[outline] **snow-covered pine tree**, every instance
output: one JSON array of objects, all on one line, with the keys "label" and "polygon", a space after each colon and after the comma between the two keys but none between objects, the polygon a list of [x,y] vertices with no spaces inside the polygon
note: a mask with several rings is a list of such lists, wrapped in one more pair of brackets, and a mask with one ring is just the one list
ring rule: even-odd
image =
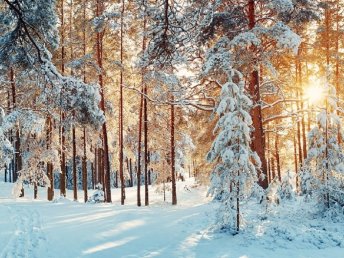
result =
[{"label": "snow-covered pine tree", "polygon": [[260,166],[260,161],[257,155],[251,149],[250,144],[251,140],[250,135],[252,120],[249,113],[252,103],[246,94],[242,75],[239,71],[232,69],[228,69],[226,76],[226,82],[221,85],[222,87],[220,99],[215,111],[220,118],[214,130],[218,134],[207,156],[208,162],[218,162],[211,176],[211,186],[208,192],[222,202],[217,217],[217,227],[222,230],[229,230],[238,232],[240,228],[240,200],[246,197],[252,186],[257,180],[257,166]]},{"label": "snow-covered pine tree", "polygon": [[[252,147],[257,153],[260,158],[262,165],[259,180],[262,187],[267,188],[267,165],[265,155],[265,134],[262,122],[263,118],[262,110],[262,104],[266,101],[263,97],[264,87],[264,81],[267,77],[266,74],[272,77],[277,75],[273,60],[280,57],[281,55],[292,51],[296,53],[301,40],[299,36],[293,32],[289,24],[298,24],[294,26],[299,26],[303,23],[312,19],[316,16],[314,13],[314,1],[268,0],[255,0],[241,1],[217,0],[203,1],[193,1],[192,12],[194,17],[198,17],[197,26],[194,26],[197,35],[193,38],[197,41],[193,45],[197,50],[193,51],[194,59],[198,58],[195,53],[199,56],[203,49],[198,47],[201,44],[208,53],[213,55],[213,62],[219,62],[222,58],[218,50],[222,47],[226,47],[230,55],[230,66],[240,71],[246,79],[249,94],[253,103],[251,112],[254,130],[252,130]],[[263,77],[261,71],[266,71]]]},{"label": "snow-covered pine tree", "polygon": [[[24,126],[31,122],[30,127],[40,125],[49,117],[56,121],[61,111],[67,115],[65,121],[70,121],[74,118],[73,123],[85,125],[91,125],[96,128],[103,124],[105,118],[103,113],[99,108],[100,95],[98,85],[85,83],[74,77],[67,77],[60,73],[52,61],[52,56],[51,52],[57,49],[59,40],[57,26],[56,1],[39,0],[35,1],[21,0],[4,0],[0,5],[0,76],[5,78],[9,71],[14,71],[15,76],[10,76],[11,84],[15,85],[17,89],[25,93],[25,97],[16,103],[12,100],[14,108],[8,110],[1,128],[4,134],[9,134],[10,130],[25,131]],[[41,162],[48,162],[53,156],[42,147],[43,142],[38,141],[38,133],[32,134],[31,130],[27,135],[20,135],[22,144],[17,146],[17,156],[24,157],[28,163],[23,166],[18,166],[18,170],[22,170],[20,175],[19,186],[21,181],[39,183],[40,173],[44,173],[41,164],[36,160],[41,158]],[[37,145],[30,143],[31,147],[43,153],[32,153],[27,156],[22,145],[30,142],[32,137],[36,137]],[[30,120],[24,114],[32,114]],[[32,175],[32,171],[37,171],[38,175]],[[35,162],[28,162],[34,158]]]},{"label": "snow-covered pine tree", "polygon": [[336,96],[336,89],[331,85],[327,84],[325,87],[325,106],[320,108],[320,110],[317,116],[317,122],[313,129],[309,132],[308,138],[309,144],[308,155],[305,161],[305,168],[301,176],[302,190],[307,193],[316,198],[321,205],[326,209],[339,205],[344,207],[344,194],[343,190],[344,180],[344,154],[341,146],[338,142],[338,132],[341,138],[343,138],[343,132],[341,128],[340,120],[337,114],[338,107],[337,104],[338,100]]}]

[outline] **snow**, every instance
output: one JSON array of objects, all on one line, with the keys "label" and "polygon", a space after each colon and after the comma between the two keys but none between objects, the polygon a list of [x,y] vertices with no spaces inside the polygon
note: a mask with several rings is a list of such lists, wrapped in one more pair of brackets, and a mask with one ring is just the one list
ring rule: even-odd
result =
[{"label": "snow", "polygon": [[[280,206],[270,204],[266,207],[252,200],[241,205],[245,224],[242,231],[237,235],[214,232],[212,226],[218,205],[206,197],[206,187],[196,185],[193,178],[177,184],[179,205],[175,206],[163,201],[163,195],[154,191],[155,187],[150,188],[151,206],[138,208],[135,204],[136,188],[126,188],[126,205],[121,206],[119,188],[112,191],[114,204],[82,204],[83,194],[79,191],[79,202],[71,201],[73,194],[70,190],[66,198],[51,202],[45,201],[46,192],[44,188],[39,189],[40,200],[32,200],[32,189],[25,188],[25,192],[28,197],[15,199],[11,197],[12,184],[0,182],[0,258],[25,257],[29,258],[42,257],[47,258],[102,257],[239,257],[243,258],[260,257],[343,257],[344,251],[343,223],[319,216],[313,202],[305,202],[300,196],[294,201],[282,201]],[[170,193],[167,193],[167,200],[171,199]]]}]

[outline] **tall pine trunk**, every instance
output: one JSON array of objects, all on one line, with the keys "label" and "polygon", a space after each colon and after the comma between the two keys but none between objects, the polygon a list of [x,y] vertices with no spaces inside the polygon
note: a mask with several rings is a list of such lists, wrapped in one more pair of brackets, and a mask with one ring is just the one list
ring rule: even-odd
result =
[{"label": "tall pine trunk", "polygon": [[[76,129],[74,125],[72,127],[72,160],[73,180],[73,197],[74,201],[78,200],[77,192],[78,188],[77,175],[76,153]],[[70,21],[69,25],[70,27],[70,31],[69,40],[71,41],[70,46],[70,56],[72,61],[74,58],[73,39],[73,0],[71,0],[70,3]],[[73,76],[73,68],[70,69],[71,76]],[[75,118],[75,115],[73,111],[73,115]]]},{"label": "tall pine trunk", "polygon": [[[252,133],[252,149],[256,152],[260,159],[262,165],[261,172],[264,175],[259,177],[259,183],[265,190],[268,186],[267,171],[267,164],[265,156],[265,144],[263,127],[262,122],[262,112],[260,104],[261,97],[260,99],[259,75],[258,70],[255,70],[256,64],[253,64],[253,70],[250,75],[249,84],[249,92],[251,96],[253,103],[253,107],[251,111],[252,120],[254,129]],[[248,12],[249,28],[250,30],[254,28],[256,24],[255,9],[255,0],[248,0]],[[254,46],[251,47],[252,55],[255,55],[256,49]]]},{"label": "tall pine trunk", "polygon": [[[175,161],[175,108],[173,104],[173,102],[170,106],[171,112],[171,133],[171,139],[170,137],[171,145],[171,170],[172,190],[172,205],[176,205],[177,204],[176,185],[176,180]],[[174,100],[174,98],[172,94],[172,103]]]},{"label": "tall pine trunk", "polygon": [[278,129],[278,125],[276,125],[275,130],[276,131],[275,134],[275,152],[276,164],[278,179],[280,183],[281,181],[281,169],[280,162],[279,145],[279,140]]},{"label": "tall pine trunk", "polygon": [[[104,151],[103,155],[103,159],[104,175],[105,181],[103,186],[105,194],[105,202],[111,203],[111,197],[110,168],[110,164],[109,155],[108,142],[107,125],[106,121],[102,124],[103,147]],[[101,110],[105,113],[105,99],[104,94],[105,88],[103,83],[103,79],[102,50],[103,52],[102,45],[102,39],[103,33],[97,32],[96,52],[97,56],[97,60],[98,66],[101,70],[98,76],[98,81],[101,88],[100,91],[101,98],[100,105]],[[99,16],[102,14],[102,5],[100,0],[96,0],[96,15]]]},{"label": "tall pine trunk", "polygon": [[[84,202],[87,202],[88,198],[88,184],[87,165],[87,158],[86,147],[87,149],[86,142],[86,128],[84,125],[83,132],[83,149],[82,168],[82,177],[84,196]],[[86,56],[86,26],[84,23],[83,32],[83,56]],[[87,0],[85,0],[83,4],[83,20],[85,24],[86,22],[86,8]],[[85,84],[86,82],[86,67],[84,64],[83,71],[83,80]]]},{"label": "tall pine trunk", "polygon": [[[143,86],[144,84],[144,76],[145,72],[143,67],[141,73],[141,93],[140,100],[139,121],[138,140],[137,171],[137,206],[141,206],[141,152],[142,132],[142,116],[144,105],[145,98],[143,94],[144,94],[144,90],[145,86]],[[145,0],[142,0],[142,4],[144,9],[143,20],[143,29],[142,48],[142,52],[144,52],[146,48],[146,34],[145,36],[146,28],[146,7]]]},{"label": "tall pine trunk", "polygon": [[[144,121],[144,168],[145,188],[145,206],[147,206],[149,205],[149,201],[148,182],[148,123],[147,104],[147,99],[148,98],[144,97],[143,105],[143,109],[144,115],[143,113]],[[148,85],[144,84],[144,95],[147,96],[147,86]]]},{"label": "tall pine trunk", "polygon": [[[50,182],[50,185],[47,190],[47,197],[48,201],[52,201],[54,198],[54,183],[53,166],[51,162],[48,162],[46,166],[47,166],[47,176]],[[46,130],[47,134],[46,135],[46,140],[47,142],[46,147],[48,151],[51,149],[52,135],[52,123],[50,115],[49,117],[48,115],[46,125],[47,129]]]},{"label": "tall pine trunk", "polygon": [[[16,125],[15,134],[15,145],[14,143],[15,149],[14,170],[13,177],[15,183],[18,180],[19,174],[22,168],[21,146],[21,144],[20,133],[18,125]],[[12,94],[12,102],[13,110],[16,110],[17,106],[16,99],[16,88],[15,77],[13,68],[11,68],[10,71],[10,75]],[[20,197],[24,197],[24,190],[23,185],[21,189]]]},{"label": "tall pine trunk", "polygon": [[[66,197],[66,166],[65,147],[65,128],[63,124],[64,122],[64,114],[63,109],[60,113],[60,161],[61,165],[60,184],[60,196]],[[61,74],[64,75],[65,71],[65,48],[64,44],[65,44],[64,22],[64,0],[62,0],[61,3],[61,56]],[[61,101],[62,103],[62,100],[63,96],[60,96]],[[63,90],[62,88],[62,93],[60,94],[63,94]]]},{"label": "tall pine trunk", "polygon": [[121,205],[124,205],[125,197],[125,189],[123,165],[123,112],[123,71],[124,67],[123,60],[123,31],[124,5],[124,0],[122,0],[121,19],[120,40],[120,59],[121,63],[120,76],[120,95],[119,122],[119,143],[120,147],[119,154],[119,169],[121,185]]},{"label": "tall pine trunk", "polygon": [[[140,106],[139,115],[139,121],[138,140],[138,145],[137,164],[137,206],[141,206],[141,152],[142,132],[142,123],[143,103],[144,99],[143,92],[143,86],[141,86]],[[141,83],[143,84],[143,74],[142,77]]]}]

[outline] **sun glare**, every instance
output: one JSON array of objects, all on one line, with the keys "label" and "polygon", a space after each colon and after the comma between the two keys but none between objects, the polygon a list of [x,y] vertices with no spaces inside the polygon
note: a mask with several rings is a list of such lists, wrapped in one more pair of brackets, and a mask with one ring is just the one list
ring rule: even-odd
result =
[{"label": "sun glare", "polygon": [[310,86],[306,88],[304,94],[304,98],[310,102],[311,104],[315,104],[318,103],[322,101],[324,97],[324,89],[321,82],[318,80],[314,80]]}]

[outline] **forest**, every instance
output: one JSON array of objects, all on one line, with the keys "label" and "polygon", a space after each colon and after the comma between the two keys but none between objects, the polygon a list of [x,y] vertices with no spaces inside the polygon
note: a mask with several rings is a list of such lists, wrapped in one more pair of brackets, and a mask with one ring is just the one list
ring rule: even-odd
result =
[{"label": "forest", "polygon": [[[344,184],[344,134],[342,126],[344,110],[344,0],[34,0],[0,0],[0,213],[4,232],[0,236],[0,257],[130,257],[272,257],[344,257]],[[55,248],[62,254],[49,250],[47,246],[60,241],[71,229],[45,229],[47,223],[56,228],[69,213],[75,225],[79,223],[78,247],[68,247],[63,255],[66,243],[57,244]],[[180,221],[179,226],[164,229],[166,234],[179,235],[168,244],[161,242],[159,224]],[[82,240],[82,236],[96,234],[83,216],[93,216],[100,238]],[[134,230],[122,239],[114,233],[103,236],[111,226],[116,230]],[[151,243],[143,232],[155,228]],[[132,250],[129,243],[134,241],[144,247]],[[20,234],[7,240],[15,230]],[[226,241],[232,241],[226,250]],[[91,249],[94,240],[98,245]]]}]

